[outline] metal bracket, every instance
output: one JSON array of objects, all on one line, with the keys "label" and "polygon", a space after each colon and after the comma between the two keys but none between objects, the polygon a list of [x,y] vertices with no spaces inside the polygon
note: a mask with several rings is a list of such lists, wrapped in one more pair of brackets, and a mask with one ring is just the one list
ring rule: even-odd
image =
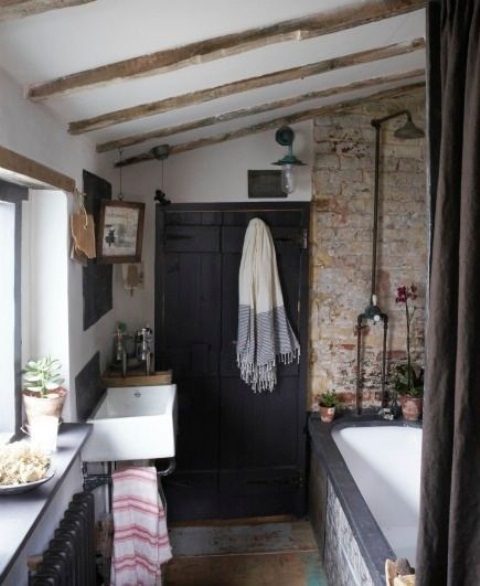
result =
[{"label": "metal bracket", "polygon": [[[95,473],[89,474],[87,471],[87,465],[84,461],[82,465],[84,491],[89,491],[93,490],[105,484],[110,486],[112,482],[111,474],[99,473]],[[171,458],[170,457],[167,468],[159,470],[157,467],[157,476],[160,477],[166,476],[172,473],[176,467],[176,462],[175,458]]]},{"label": "metal bracket", "polygon": [[111,483],[111,477],[107,474],[92,474],[84,476],[84,490],[89,491],[93,490],[103,485]]}]

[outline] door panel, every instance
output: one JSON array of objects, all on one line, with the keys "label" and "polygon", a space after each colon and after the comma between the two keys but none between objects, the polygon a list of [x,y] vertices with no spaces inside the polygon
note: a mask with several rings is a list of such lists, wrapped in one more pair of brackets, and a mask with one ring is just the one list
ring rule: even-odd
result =
[{"label": "door panel", "polygon": [[273,392],[256,394],[252,393],[248,386],[238,378],[232,379],[222,379],[221,400],[221,408],[222,418],[220,424],[220,430],[222,441],[220,448],[220,469],[235,469],[240,471],[251,468],[259,469],[280,466],[291,466],[295,471],[298,439],[297,420],[298,398],[296,377],[283,377]]},{"label": "door panel", "polygon": [[219,397],[219,377],[174,377],[178,390],[178,431],[176,439],[177,465],[177,471],[189,471],[212,470],[218,467],[219,409],[220,404]]},{"label": "door panel", "polygon": [[168,334],[168,344],[164,350],[165,355],[161,360],[167,362],[176,374],[202,374],[207,376],[216,375],[218,371],[221,315],[217,311],[221,297],[221,258],[219,253],[206,253],[200,252],[181,254],[177,252],[166,254],[165,265],[166,269],[165,290],[165,298],[168,302],[164,317],[165,329]]},{"label": "door panel", "polygon": [[195,226],[171,225],[166,226],[165,235],[165,248],[166,252],[193,252],[196,250],[203,252],[219,252],[219,248],[220,228],[212,226]]},{"label": "door panel", "polygon": [[[155,328],[157,344],[156,368],[172,368],[179,399],[177,450],[177,470],[163,481],[169,505],[169,519],[176,520],[296,513],[301,516],[305,511],[305,497],[306,439],[304,428],[306,423],[305,388],[307,360],[308,254],[304,241],[309,219],[308,204],[210,205],[180,205],[158,210],[157,231]],[[302,351],[299,363],[277,366],[278,385],[273,392],[256,394],[241,380],[236,362],[236,345],[238,314],[238,274],[244,238],[249,221],[260,216],[270,227],[275,242],[279,275],[288,316],[300,340]]]},{"label": "door panel", "polygon": [[167,512],[169,521],[182,521],[198,519],[217,519],[222,518],[220,499],[211,497],[218,494],[218,469],[195,471],[176,471],[170,476],[162,478],[162,484],[167,498]]}]

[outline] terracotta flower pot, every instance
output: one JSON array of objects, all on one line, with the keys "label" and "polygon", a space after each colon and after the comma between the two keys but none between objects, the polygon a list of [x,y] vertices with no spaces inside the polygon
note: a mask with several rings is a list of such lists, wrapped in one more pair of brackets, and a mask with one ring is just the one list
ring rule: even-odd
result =
[{"label": "terracotta flower pot", "polygon": [[334,407],[327,407],[319,405],[321,421],[326,422],[330,422],[334,419],[335,415],[336,408]]},{"label": "terracotta flower pot", "polygon": [[40,415],[52,415],[60,419],[62,414],[67,392],[66,388],[60,387],[58,389],[49,392],[43,397],[36,393],[28,391],[23,391],[23,400],[25,411],[26,423],[29,425],[34,417]]},{"label": "terracotta flower pot", "polygon": [[423,409],[423,397],[413,397],[406,395],[402,395],[400,399],[401,406],[404,419],[408,421],[416,421],[420,419],[422,415]]}]

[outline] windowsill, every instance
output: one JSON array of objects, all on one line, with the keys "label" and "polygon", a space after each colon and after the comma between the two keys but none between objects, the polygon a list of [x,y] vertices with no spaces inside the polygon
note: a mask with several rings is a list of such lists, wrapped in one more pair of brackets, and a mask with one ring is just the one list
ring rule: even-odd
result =
[{"label": "windowsill", "polygon": [[10,431],[0,431],[0,445],[4,445],[9,443],[14,437],[14,433]]},{"label": "windowsill", "polygon": [[55,469],[55,474],[51,480],[28,492],[16,495],[0,496],[0,519],[2,530],[0,540],[0,584],[2,584],[17,557],[37,526],[41,521],[44,513],[50,504],[92,430],[92,426],[88,424],[64,424],[60,427],[57,443],[57,450],[52,456],[52,464]]}]

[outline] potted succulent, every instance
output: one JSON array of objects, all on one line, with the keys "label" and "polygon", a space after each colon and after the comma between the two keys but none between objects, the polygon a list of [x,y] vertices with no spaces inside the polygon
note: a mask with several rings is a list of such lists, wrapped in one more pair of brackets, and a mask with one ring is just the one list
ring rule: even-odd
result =
[{"label": "potted succulent", "polygon": [[49,357],[45,357],[40,359],[28,361],[23,371],[23,400],[25,408],[26,421],[29,425],[36,415],[53,415],[60,419],[62,412],[67,392],[62,385],[64,381],[59,372],[61,367],[60,360]]},{"label": "potted succulent", "polygon": [[339,398],[334,391],[326,391],[320,395],[318,400],[321,420],[325,422],[330,422],[334,419],[337,406],[339,402]]}]

